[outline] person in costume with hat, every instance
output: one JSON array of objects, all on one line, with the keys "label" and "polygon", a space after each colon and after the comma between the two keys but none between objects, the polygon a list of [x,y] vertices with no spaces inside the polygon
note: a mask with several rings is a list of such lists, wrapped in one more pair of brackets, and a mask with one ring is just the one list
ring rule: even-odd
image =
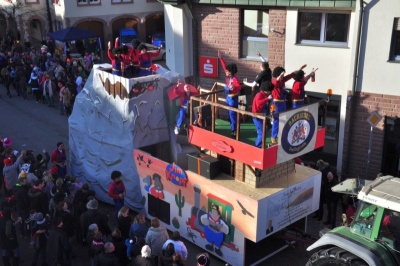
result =
[{"label": "person in costume with hat", "polygon": [[147,76],[153,74],[152,63],[152,58],[157,57],[159,56],[161,49],[161,47],[158,48],[157,52],[153,53],[149,53],[147,50],[147,46],[143,43],[138,46],[138,49],[140,53],[136,58],[138,62],[140,70],[139,75],[139,77]]},{"label": "person in costume with hat", "polygon": [[223,255],[220,249],[224,238],[224,234],[229,234],[229,228],[226,224],[221,218],[221,215],[218,206],[212,203],[210,212],[201,216],[201,221],[204,226],[204,233],[209,244],[205,245],[207,250],[214,251],[215,246],[215,253],[220,256]]},{"label": "person in costume with hat", "polygon": [[[226,84],[224,88],[226,95],[226,101],[227,105],[234,108],[238,108],[238,98],[241,88],[240,82],[236,75],[238,70],[236,64],[231,63],[227,65],[225,61],[222,57],[220,51],[218,51],[218,58],[219,58],[224,71],[226,76],[225,78]],[[231,136],[235,138],[236,134],[237,116],[236,111],[228,110],[231,130]]]},{"label": "person in costume with hat", "polygon": [[[285,75],[286,71],[282,66],[275,67],[272,73],[272,84],[275,86],[272,93],[273,97],[273,105],[272,110],[273,108],[274,117],[271,134],[271,143],[277,143],[277,139],[279,131],[279,113],[285,111],[286,111],[286,99],[287,93],[285,87],[285,82],[289,80],[295,76],[295,72],[290,73],[292,74]],[[299,71],[305,68],[307,64],[300,66]]]},{"label": "person in costume with hat", "polygon": [[14,191],[12,191],[18,180],[18,172],[17,170],[22,161],[23,156],[27,155],[25,150],[23,150],[20,155],[14,163],[13,163],[12,159],[8,157],[3,160],[4,166],[3,171],[4,181],[6,189],[6,192],[7,196],[11,196],[13,192]]},{"label": "person in costume with hat", "polygon": [[12,144],[12,139],[9,137],[5,137],[7,138],[2,139],[2,143],[4,147],[10,147]]},{"label": "person in costume with hat", "polygon": [[176,125],[174,131],[175,134],[178,135],[182,124],[185,119],[186,115],[187,114],[189,109],[190,97],[198,94],[198,91],[194,92],[190,91],[190,87],[188,83],[183,86],[184,90],[183,91],[179,90],[181,83],[179,79],[178,80],[176,87],[175,86],[174,91],[180,98],[180,107],[178,115],[177,114]]},{"label": "person in costume with hat", "polygon": [[313,69],[309,75],[305,76],[305,72],[303,70],[295,71],[295,74],[293,78],[295,81],[292,86],[292,108],[294,109],[300,107],[304,105],[305,91],[305,86],[310,78],[315,76],[315,71],[318,69]]},{"label": "person in costume with hat", "polygon": [[67,159],[65,150],[64,145],[62,142],[58,142],[57,145],[56,149],[52,152],[51,158],[51,162],[58,168],[58,175],[63,178],[64,178],[67,173]]},{"label": "person in costume with hat", "polygon": [[118,213],[120,209],[124,206],[124,198],[126,193],[126,189],[124,183],[122,179],[122,173],[119,171],[113,171],[111,174],[111,178],[112,180],[108,188],[108,195],[113,199],[115,206],[115,217],[118,217]]},{"label": "person in costume with hat", "polygon": [[120,48],[116,47],[115,46],[113,50],[111,50],[111,43],[109,40],[108,45],[108,51],[107,51],[109,59],[111,60],[112,70],[112,74],[119,76],[123,76],[124,64],[123,57],[121,56],[122,52]]},{"label": "person in costume with hat", "polygon": [[[270,100],[272,100],[272,95],[271,95],[273,88],[273,86],[270,81],[266,81],[262,83],[260,87],[260,91],[256,94],[253,100],[252,107],[252,112],[256,114],[268,115],[268,108]],[[259,148],[261,148],[263,139],[262,140],[263,127],[263,123],[262,119],[255,117],[253,117],[253,122],[256,128],[257,133],[257,137],[255,142],[255,146]]]}]

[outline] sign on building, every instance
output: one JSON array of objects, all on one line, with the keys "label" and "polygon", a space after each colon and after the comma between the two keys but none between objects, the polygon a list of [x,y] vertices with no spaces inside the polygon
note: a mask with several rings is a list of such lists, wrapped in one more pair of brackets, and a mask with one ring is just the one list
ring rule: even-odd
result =
[{"label": "sign on building", "polygon": [[218,76],[218,59],[214,57],[212,57],[200,56],[200,76],[207,77],[212,77],[217,78]]}]

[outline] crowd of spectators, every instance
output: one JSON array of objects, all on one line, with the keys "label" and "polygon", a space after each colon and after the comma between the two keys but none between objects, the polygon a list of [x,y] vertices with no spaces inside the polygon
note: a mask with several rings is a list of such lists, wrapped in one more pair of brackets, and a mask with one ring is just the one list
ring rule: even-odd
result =
[{"label": "crowd of spectators", "polygon": [[[24,150],[19,153],[12,148],[12,138],[0,138],[0,172],[3,176],[0,180],[0,243],[3,265],[19,265],[21,255],[19,241],[29,241],[34,250],[32,258],[24,257],[24,262],[29,261],[31,265],[73,265],[73,245],[78,245],[87,250],[87,263],[96,266],[111,265],[116,266],[121,265],[184,265],[188,255],[188,251],[185,245],[180,239],[179,231],[174,231],[170,237],[166,228],[161,224],[159,219],[155,216],[149,222],[142,213],[134,213],[126,204],[119,209],[114,225],[110,223],[112,216],[99,209],[99,203],[94,192],[87,183],[83,183],[68,174],[66,156],[63,143],[58,141],[54,150],[50,154],[45,150],[38,154],[31,150]],[[115,182],[115,177],[110,183]]]},{"label": "crowd of spectators", "polygon": [[46,104],[51,107],[58,105],[60,114],[70,116],[76,95],[81,91],[92,68],[93,64],[102,62],[98,54],[85,52],[81,57],[72,57],[61,52],[55,48],[54,41],[50,39],[43,41],[39,51],[33,47],[21,45],[18,41],[12,41],[4,39],[0,41],[0,82],[6,87],[6,94],[9,98],[18,96],[25,100],[32,98],[38,103]]}]

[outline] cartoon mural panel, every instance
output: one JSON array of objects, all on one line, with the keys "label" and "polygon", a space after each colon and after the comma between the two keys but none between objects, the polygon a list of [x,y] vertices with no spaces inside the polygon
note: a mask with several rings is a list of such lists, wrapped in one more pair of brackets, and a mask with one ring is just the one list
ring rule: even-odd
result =
[{"label": "cartoon mural panel", "polygon": [[[152,216],[158,216],[171,231],[178,230],[182,236],[195,244],[234,265],[244,260],[244,237],[255,238],[257,206],[257,201],[249,197],[233,191],[210,180],[189,171],[184,170],[175,164],[169,164],[139,150],[134,150],[134,156],[141,183],[142,194],[148,198],[145,208],[153,210],[147,212]],[[155,175],[160,176],[159,181],[162,185],[164,197],[155,199],[150,190],[146,189],[150,185],[148,180]],[[165,216],[165,208],[169,208],[168,221]],[[149,166],[142,162],[153,161]]]}]

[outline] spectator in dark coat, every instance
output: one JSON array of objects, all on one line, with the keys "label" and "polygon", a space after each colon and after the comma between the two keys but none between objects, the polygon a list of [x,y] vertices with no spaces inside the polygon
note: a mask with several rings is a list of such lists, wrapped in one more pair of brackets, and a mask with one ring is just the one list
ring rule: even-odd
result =
[{"label": "spectator in dark coat", "polygon": [[103,235],[108,236],[111,232],[110,228],[108,224],[108,219],[107,215],[98,210],[98,201],[95,199],[91,199],[87,204],[87,208],[88,210],[81,215],[80,220],[80,226],[82,231],[82,235],[85,236],[87,235],[89,225],[93,224],[97,224],[99,231],[103,233]]},{"label": "spectator in dark coat", "polygon": [[333,171],[329,171],[326,176],[327,180],[325,194],[325,202],[327,206],[328,213],[327,220],[323,223],[326,225],[330,226],[331,230],[332,229],[336,227],[336,216],[338,203],[340,196],[341,195],[332,191],[332,187],[338,184],[338,180],[336,175]]},{"label": "spectator in dark coat", "polygon": [[172,257],[173,262],[172,263],[171,265],[174,266],[183,266],[185,265],[183,261],[182,260],[181,255],[179,253],[175,252]]},{"label": "spectator in dark coat", "polygon": [[40,256],[41,258],[41,265],[46,265],[46,257],[47,253],[46,250],[48,234],[48,220],[44,217],[42,213],[38,212],[33,217],[35,221],[35,223],[32,227],[32,240],[35,251],[32,261],[32,266],[36,266],[39,259]]},{"label": "spectator in dark coat", "polygon": [[94,266],[95,264],[95,257],[104,251],[104,247],[105,243],[103,241],[103,236],[101,232],[99,231],[95,233],[94,238],[90,245],[89,251],[89,255],[91,258],[92,264],[90,265]]},{"label": "spectator in dark coat", "polygon": [[40,212],[44,215],[48,214],[49,212],[49,201],[47,196],[43,191],[44,181],[39,179],[35,182],[35,186],[29,190],[28,194],[30,199],[31,205],[31,209],[35,210],[36,212]]},{"label": "spectator in dark coat", "polygon": [[132,219],[129,215],[129,208],[126,206],[124,206],[119,210],[118,215],[118,228],[120,231],[123,239],[124,238],[125,239],[129,237],[129,234],[130,228],[132,224]]},{"label": "spectator in dark coat", "polygon": [[72,237],[74,234],[74,223],[72,214],[70,212],[68,204],[66,201],[62,201],[58,203],[56,212],[55,217],[59,217],[63,220],[63,224],[62,229],[67,233],[68,237]]},{"label": "spectator in dark coat", "polygon": [[141,250],[141,255],[139,255],[135,258],[134,263],[135,266],[154,266],[156,265],[152,258],[151,254],[151,250],[149,246],[148,245],[144,245]]},{"label": "spectator in dark coat", "polygon": [[148,228],[146,224],[145,216],[142,214],[137,214],[134,219],[134,221],[130,229],[129,236],[132,240],[134,237],[141,238],[145,238],[147,234],[148,230]]},{"label": "spectator in dark coat", "polygon": [[[0,245],[2,253],[2,257],[4,265],[19,265],[20,255],[20,251],[16,233],[15,223],[19,223],[23,220],[20,218],[16,221],[13,220],[11,216],[12,211],[10,207],[6,207],[3,211],[3,217],[0,218]],[[13,263],[10,262],[13,261]]]},{"label": "spectator in dark coat", "polygon": [[115,229],[112,233],[112,237],[111,242],[114,244],[115,248],[115,254],[118,259],[119,259],[120,265],[127,265],[129,261],[128,260],[127,253],[127,248],[125,244],[125,240],[122,238],[121,233],[119,229]]},{"label": "spectator in dark coat", "polygon": [[172,257],[175,252],[174,245],[173,243],[169,243],[166,248],[162,250],[162,254],[159,256],[158,261],[158,265],[161,266],[169,266],[172,264],[173,260],[173,258]]},{"label": "spectator in dark coat", "polygon": [[30,187],[27,182],[27,178],[20,177],[14,189],[15,205],[15,206],[18,216],[22,218],[22,223],[18,224],[19,230],[21,236],[27,236],[28,234],[24,225],[24,222],[28,219],[30,210],[30,203],[28,194]]},{"label": "spectator in dark coat", "polygon": [[118,258],[114,255],[115,248],[114,244],[110,242],[106,242],[104,246],[104,252],[95,257],[95,265],[98,266],[120,266],[120,264]]},{"label": "spectator in dark coat", "polygon": [[54,219],[53,225],[54,227],[49,234],[48,245],[47,245],[49,249],[47,253],[48,255],[48,261],[49,265],[56,265],[71,266],[71,252],[72,248],[67,234],[62,228],[63,224],[62,218],[58,217]]},{"label": "spectator in dark coat", "polygon": [[318,221],[321,221],[323,218],[323,214],[324,208],[323,204],[325,203],[325,195],[327,179],[326,178],[327,173],[332,169],[330,168],[329,163],[322,161],[324,160],[318,160],[316,164],[316,166],[317,170],[321,171],[321,186],[320,191],[319,208],[316,212],[313,218],[317,218]]},{"label": "spectator in dark coat", "polygon": [[95,197],[95,192],[92,190],[90,190],[88,184],[83,184],[82,188],[77,190],[74,197],[73,201],[74,217],[75,225],[76,239],[78,243],[82,243],[85,237],[82,232],[81,228],[79,225],[79,220],[82,214],[87,210],[86,207],[87,202],[88,204],[89,198],[91,199]]}]

